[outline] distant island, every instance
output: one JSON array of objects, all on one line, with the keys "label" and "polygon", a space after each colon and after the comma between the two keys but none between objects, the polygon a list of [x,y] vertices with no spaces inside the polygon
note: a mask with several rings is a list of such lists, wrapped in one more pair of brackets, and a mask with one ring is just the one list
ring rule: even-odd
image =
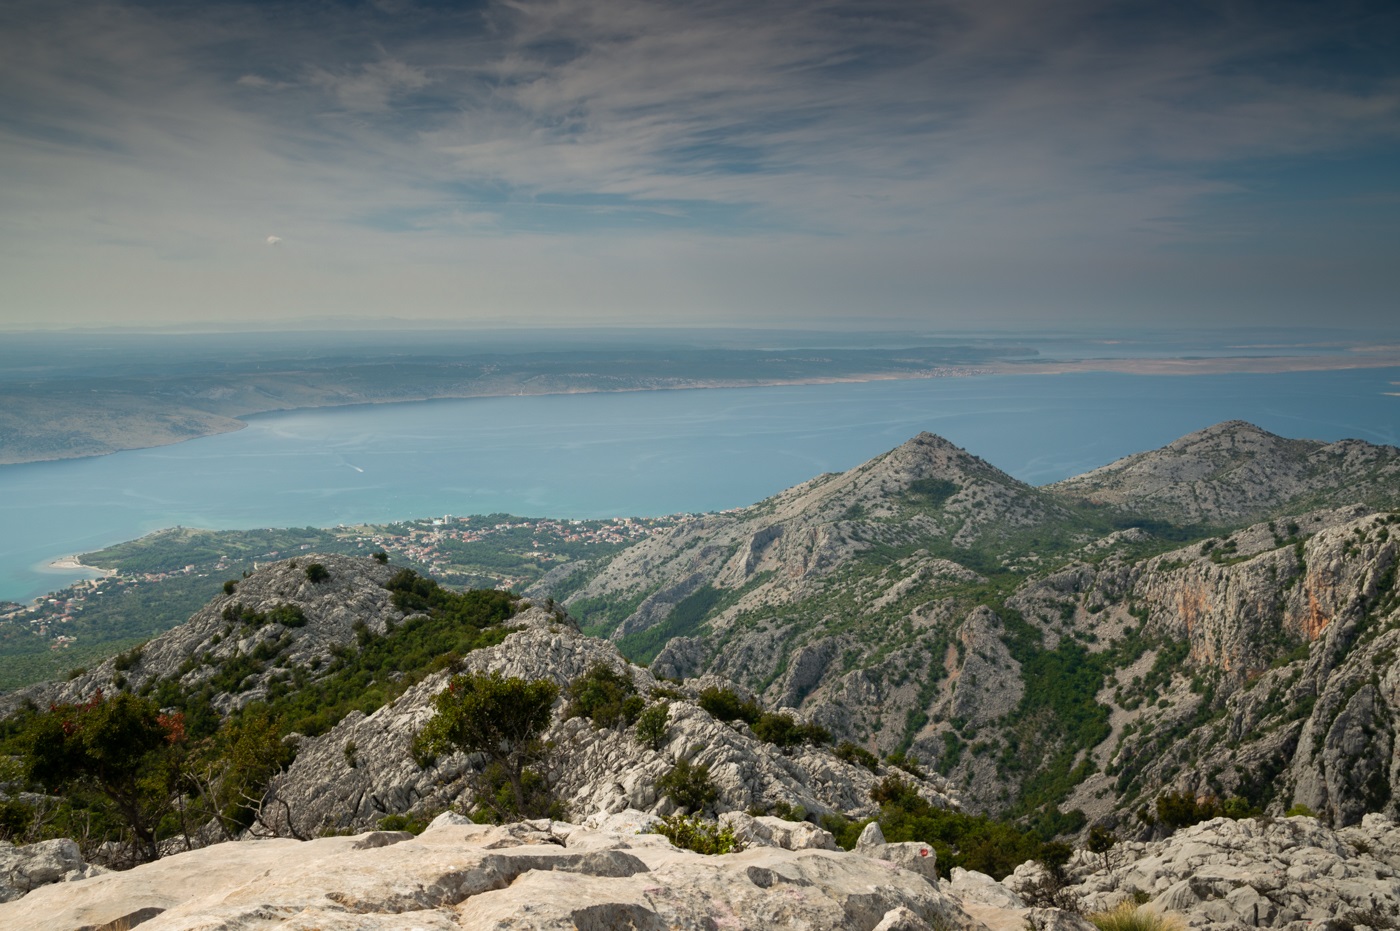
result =
[{"label": "distant island", "polygon": [[[830,347],[842,334],[824,334],[828,344],[769,349],[716,344],[718,337],[678,339],[679,347],[660,345],[660,337],[604,348],[568,348],[568,334],[540,335],[536,351],[520,340],[507,345],[486,344],[468,334],[271,334],[229,335],[27,335],[0,352],[0,465],[76,458],[171,444],[244,428],[246,417],[274,411],[429,400],[582,393],[748,387],[992,375],[1100,371],[1158,375],[1295,371],[1400,366],[1400,346],[1350,343],[1299,344],[1275,347],[1184,344],[1165,347],[1171,355],[1141,353],[1153,343],[1103,339],[1086,341],[1067,351],[1062,338],[930,340],[905,347],[869,346],[875,334],[846,334],[847,349]],[[737,334],[729,343],[754,342],[754,334]],[[1052,355],[1042,354],[1039,344],[1056,346]]]}]

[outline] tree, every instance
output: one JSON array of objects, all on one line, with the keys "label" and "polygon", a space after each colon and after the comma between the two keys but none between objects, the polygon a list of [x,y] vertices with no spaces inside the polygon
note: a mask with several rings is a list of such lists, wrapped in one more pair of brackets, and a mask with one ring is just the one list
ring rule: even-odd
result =
[{"label": "tree", "polygon": [[656,781],[656,787],[676,805],[693,813],[699,813],[718,800],[718,790],[710,778],[708,764],[692,764],[688,759],[680,759],[671,770]]},{"label": "tree", "polygon": [[131,830],[140,856],[147,861],[159,858],[156,830],[161,818],[170,810],[180,771],[181,744],[184,740],[184,723],[182,715],[163,715],[153,701],[123,693],[107,701],[99,690],[89,702],[81,705],[56,705],[31,720],[25,736],[25,776],[52,791],[95,789],[109,800]]},{"label": "tree", "polygon": [[639,742],[657,752],[669,733],[669,703],[662,701],[647,707],[640,715],[636,723],[636,737]]},{"label": "tree", "polygon": [[478,785],[477,799],[496,810],[497,815],[541,816],[540,775],[529,768],[543,761],[547,749],[539,739],[549,722],[551,710],[560,689],[549,680],[529,680],[492,674],[472,673],[453,677],[447,688],[433,699],[436,713],[417,737],[415,753],[436,754],[453,751],[485,755],[488,764],[483,771],[484,778],[503,777],[510,791],[504,799]]}]

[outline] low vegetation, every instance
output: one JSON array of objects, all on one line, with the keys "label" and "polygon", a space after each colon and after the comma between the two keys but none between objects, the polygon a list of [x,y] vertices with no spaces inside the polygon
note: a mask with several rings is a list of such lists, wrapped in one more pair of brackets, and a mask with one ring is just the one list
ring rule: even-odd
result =
[{"label": "low vegetation", "polygon": [[567,701],[565,718],[586,717],[598,728],[628,727],[637,721],[645,706],[645,700],[638,693],[635,685],[629,676],[619,673],[605,663],[600,662],[569,684],[565,691]]},{"label": "low vegetation", "polygon": [[657,780],[656,788],[675,805],[691,813],[698,813],[710,808],[718,798],[718,790],[711,779],[708,764],[695,764],[686,759],[681,759],[664,775]]},{"label": "low vegetation", "polygon": [[745,844],[736,836],[732,827],[728,825],[721,826],[718,822],[697,816],[689,816],[676,814],[662,819],[652,828],[652,832],[666,837],[676,847],[707,855],[718,855],[738,852],[745,849]]},{"label": "low vegetation", "polygon": [[1131,901],[1126,901],[1111,910],[1094,913],[1087,916],[1088,921],[1101,931],[1181,931],[1182,925],[1178,919],[1157,915],[1142,911],[1137,904]]},{"label": "low vegetation", "polygon": [[[492,590],[452,592],[407,570],[388,583],[396,603],[415,614],[378,634],[360,624],[353,644],[335,649],[329,662],[315,668],[278,666],[292,633],[262,640],[256,650],[219,660],[213,674],[187,686],[180,678],[214,659],[194,656],[175,675],[147,682],[135,693],[95,694],[81,704],[26,709],[0,723],[0,758],[17,762],[5,783],[49,794],[39,805],[12,800],[0,804],[0,837],[23,842],[72,836],[89,859],[108,841],[125,853],[104,857],[110,863],[151,858],[158,842],[210,823],[229,837],[254,824],[263,790],[272,777],[292,762],[293,751],[283,738],[293,732],[312,737],[326,732],[351,711],[373,712],[428,675],[452,666],[470,651],[501,642],[519,600],[511,593]],[[539,781],[527,766],[517,772],[509,760],[504,768],[485,774],[493,811],[549,811],[550,801],[541,799]],[[232,602],[227,621],[247,628],[300,626],[307,621],[301,608],[288,604],[258,613]],[[267,697],[225,716],[216,712],[211,701],[221,693],[236,693],[271,670]],[[122,662],[130,670],[138,666],[142,652],[133,649]]]},{"label": "low vegetation", "polygon": [[540,817],[559,817],[562,813],[542,770],[548,750],[541,737],[549,723],[551,710],[560,690],[549,680],[528,681],[494,672],[454,676],[434,701],[435,715],[415,738],[415,754],[430,756],[450,752],[481,755],[487,764],[475,773],[476,816],[499,822]]}]

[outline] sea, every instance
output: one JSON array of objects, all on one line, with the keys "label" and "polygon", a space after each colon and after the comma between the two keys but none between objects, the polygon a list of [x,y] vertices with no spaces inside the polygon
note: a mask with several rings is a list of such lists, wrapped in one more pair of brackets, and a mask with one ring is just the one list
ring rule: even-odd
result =
[{"label": "sea", "polygon": [[52,561],[174,526],[228,529],[379,523],[413,518],[490,513],[579,518],[706,512],[745,506],[823,472],[846,470],[925,431],[938,434],[1032,485],[1051,483],[1225,420],[1244,419],[1283,436],[1400,445],[1400,368],[1269,374],[1154,376],[1109,373],[999,375],[730,389],[702,389],[447,400],[306,410],[253,416],[244,430],[169,446],[77,460],[0,466],[0,600],[27,601],[87,575],[48,566]]}]

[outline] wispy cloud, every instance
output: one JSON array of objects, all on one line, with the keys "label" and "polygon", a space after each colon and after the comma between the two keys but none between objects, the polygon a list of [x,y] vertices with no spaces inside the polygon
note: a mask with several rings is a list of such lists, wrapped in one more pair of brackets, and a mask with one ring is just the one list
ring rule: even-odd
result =
[{"label": "wispy cloud", "polygon": [[[914,314],[932,291],[944,305],[1002,308],[1039,297],[1045,307],[1112,306],[1141,289],[1197,276],[1234,302],[1252,280],[1265,295],[1289,253],[1331,251],[1346,211],[1319,211],[1312,236],[1279,236],[1278,171],[1342,172],[1338,164],[1400,149],[1400,15],[1388,4],[1243,3],[1215,8],[1078,0],[1047,6],[1027,0],[894,2],[514,0],[458,8],[396,0],[367,5],[201,4],[15,0],[0,15],[0,245],[31,304],[92,301],[87,292],[41,278],[82,255],[94,275],[120,280],[123,266],[161,274],[159,301],[187,300],[200,272],[255,283],[268,251],[242,253],[274,228],[298,243],[296,268],[279,259],[275,284],[312,303],[340,299],[336,276],[384,279],[361,300],[386,301],[395,283],[433,314],[487,312],[446,300],[456,276],[494,276],[492,312],[547,314],[570,294],[511,282],[547,254],[575,285],[624,295],[633,307],[655,306],[677,281],[689,284],[679,313],[722,314],[747,300],[780,314],[802,312],[816,301],[839,314],[835,294],[874,294],[894,314]],[[1398,244],[1394,182],[1353,173],[1330,202],[1369,205],[1371,227]],[[1354,276],[1361,262],[1365,309],[1396,279],[1352,251],[1333,264]],[[654,263],[632,286],[616,283],[635,255]],[[419,269],[411,286],[390,269]],[[1082,277],[1098,268],[1097,290]]]}]

